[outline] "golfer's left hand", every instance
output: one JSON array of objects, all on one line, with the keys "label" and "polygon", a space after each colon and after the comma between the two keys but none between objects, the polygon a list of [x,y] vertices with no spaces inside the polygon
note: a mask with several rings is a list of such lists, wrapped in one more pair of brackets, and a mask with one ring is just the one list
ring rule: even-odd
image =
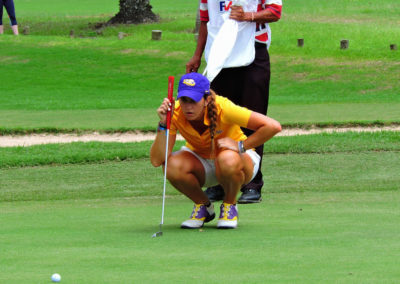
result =
[{"label": "golfer's left hand", "polygon": [[170,110],[173,114],[174,108],[174,99],[171,101],[170,102],[168,98],[164,98],[163,102],[157,110],[157,113],[160,119],[160,122],[164,124],[167,124],[167,114]]},{"label": "golfer's left hand", "polygon": [[245,13],[242,6],[232,6],[231,8],[230,19],[232,19],[240,22],[247,21],[251,21],[251,18],[247,17],[247,14],[249,13]]},{"label": "golfer's left hand", "polygon": [[228,137],[226,137],[217,140],[217,144],[218,148],[223,149],[228,149],[239,153],[238,142]]}]

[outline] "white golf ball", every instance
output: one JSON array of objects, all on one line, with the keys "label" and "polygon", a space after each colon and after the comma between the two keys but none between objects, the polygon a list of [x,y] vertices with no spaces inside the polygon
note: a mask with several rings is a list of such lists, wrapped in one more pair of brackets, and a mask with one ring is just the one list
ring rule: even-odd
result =
[{"label": "white golf ball", "polygon": [[56,273],[51,276],[51,280],[54,282],[60,282],[61,280],[61,276],[57,273]]}]

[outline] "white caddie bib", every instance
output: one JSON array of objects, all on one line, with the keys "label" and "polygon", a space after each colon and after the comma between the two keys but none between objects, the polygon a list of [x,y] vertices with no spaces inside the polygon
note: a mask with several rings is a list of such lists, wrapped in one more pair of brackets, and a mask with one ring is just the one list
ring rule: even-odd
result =
[{"label": "white caddie bib", "polygon": [[[240,22],[229,19],[230,9],[231,5],[235,5],[235,1],[208,0],[208,9],[209,21],[207,25],[208,29],[208,36],[205,49],[205,57],[207,64],[206,72],[209,80],[212,81],[218,74],[222,68],[245,66],[249,65],[254,61],[255,53],[255,36],[256,24],[253,22]],[[258,0],[236,0],[243,8],[244,12],[257,12]]]}]

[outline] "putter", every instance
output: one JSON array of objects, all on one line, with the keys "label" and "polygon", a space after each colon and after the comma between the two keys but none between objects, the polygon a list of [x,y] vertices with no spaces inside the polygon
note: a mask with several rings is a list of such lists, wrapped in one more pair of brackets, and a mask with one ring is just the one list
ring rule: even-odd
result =
[{"label": "putter", "polygon": [[[162,208],[161,221],[159,226],[160,230],[152,235],[152,238],[157,237],[159,237],[163,235],[162,228],[164,221],[165,199],[166,185],[167,163],[168,155],[169,133],[171,119],[172,113],[172,107],[171,105],[171,110],[167,112],[167,120],[166,141],[165,160],[164,181],[163,187]],[[173,95],[174,76],[169,76],[168,81],[168,98],[172,103]]]}]

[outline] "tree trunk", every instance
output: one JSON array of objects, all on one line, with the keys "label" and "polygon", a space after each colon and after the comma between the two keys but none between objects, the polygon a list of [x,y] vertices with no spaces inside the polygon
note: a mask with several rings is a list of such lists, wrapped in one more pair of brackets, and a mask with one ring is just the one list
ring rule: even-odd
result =
[{"label": "tree trunk", "polygon": [[152,12],[152,7],[149,3],[149,0],[119,0],[120,11],[112,18],[107,22],[110,24],[115,24],[119,23],[124,24],[135,24],[158,21],[158,16]]}]

